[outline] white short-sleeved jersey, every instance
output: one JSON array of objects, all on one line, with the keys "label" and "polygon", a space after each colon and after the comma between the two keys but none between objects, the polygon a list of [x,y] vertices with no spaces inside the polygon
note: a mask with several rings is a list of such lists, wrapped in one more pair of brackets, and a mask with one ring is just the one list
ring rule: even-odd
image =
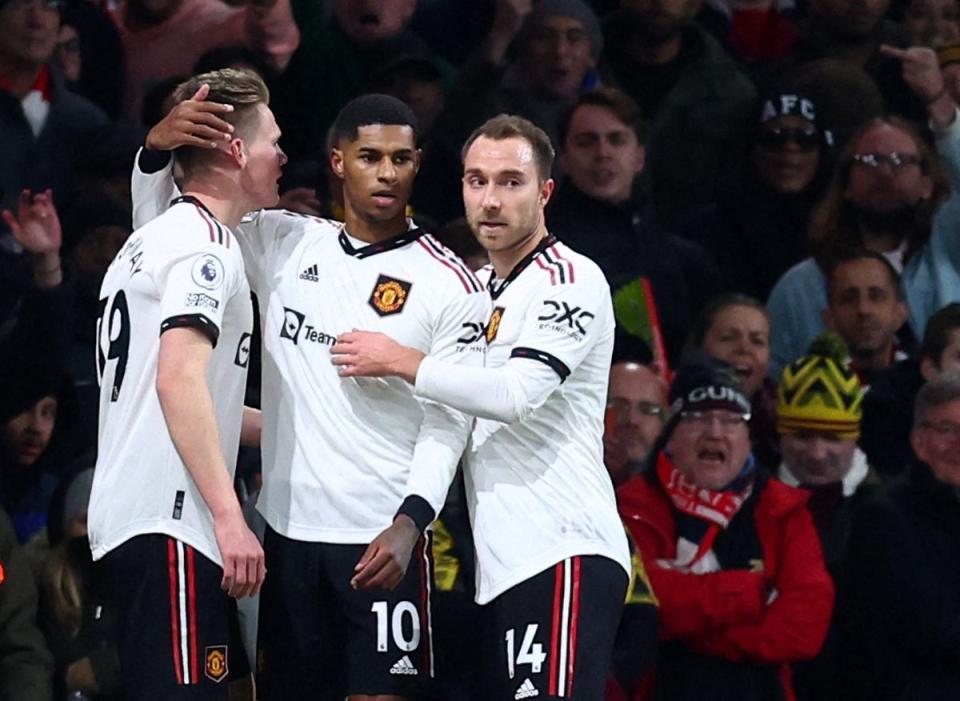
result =
[{"label": "white short-sleeved jersey", "polygon": [[214,535],[212,517],[169,435],[156,390],[157,368],[161,333],[169,328],[192,326],[204,332],[215,345],[207,373],[225,464],[233,471],[238,449],[253,316],[253,308],[240,249],[230,230],[218,222],[195,198],[181,198],[163,214],[134,232],[109,267],[101,287],[101,311],[97,329],[97,358],[101,385],[99,417],[99,448],[88,514],[89,536],[95,560],[137,535],[160,532],[184,541],[218,564],[222,561]]},{"label": "white short-sleeved jersey", "polygon": [[[472,427],[472,418],[443,405],[415,397],[411,386],[400,379],[340,378],[329,349],[339,334],[356,329],[382,332],[404,344],[459,365],[482,366],[484,324],[489,315],[489,297],[473,273],[460,260],[422,230],[414,228],[390,240],[369,246],[348,236],[340,223],[276,210],[264,210],[245,218],[238,230],[251,286],[258,299],[263,341],[262,399],[263,421],[261,444],[265,482],[256,506],[271,527],[286,537],[306,541],[337,543],[367,543],[389,525],[406,495],[423,496],[438,513]],[[154,174],[133,173],[134,209],[142,215],[155,212],[175,190],[169,168]]]},{"label": "white short-sleeved jersey", "polygon": [[482,604],[567,557],[578,555],[603,555],[621,564],[629,575],[630,563],[626,537],[616,509],[613,487],[603,462],[602,433],[615,326],[609,287],[600,269],[591,261],[548,237],[502,281],[493,280],[492,267],[480,272],[481,281],[487,278],[494,308],[487,329],[487,368],[497,368],[513,362],[542,362],[555,372],[561,383],[525,419],[509,424],[478,417],[468,449],[465,475],[477,555],[477,602]]},{"label": "white short-sleeved jersey", "polygon": [[259,299],[263,337],[264,485],[257,506],[271,527],[283,535],[300,540],[340,543],[367,543],[389,525],[406,494],[421,494],[438,513],[470,431],[471,418],[439,404],[416,399],[410,385],[399,379],[340,378],[329,350],[339,334],[355,329],[383,332],[405,345],[469,365],[483,364],[483,326],[488,310],[488,297],[473,273],[429,235],[416,228],[373,246],[348,237],[341,224],[278,211],[263,211],[240,225],[251,284]]}]

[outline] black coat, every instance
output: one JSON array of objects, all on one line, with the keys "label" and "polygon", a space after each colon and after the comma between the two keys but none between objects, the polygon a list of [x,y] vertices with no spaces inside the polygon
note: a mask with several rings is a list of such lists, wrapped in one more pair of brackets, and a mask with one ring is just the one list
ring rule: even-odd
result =
[{"label": "black coat", "polygon": [[719,289],[719,276],[714,261],[700,246],[675,236],[666,236],[656,229],[650,209],[634,201],[616,205],[591,198],[567,181],[560,188],[547,210],[547,223],[549,231],[574,250],[592,259],[601,268],[614,292],[639,278],[649,279],[655,299],[668,356],[672,362],[678,358],[688,330],[702,307]]},{"label": "black coat", "polygon": [[898,475],[914,459],[909,438],[913,420],[913,404],[917,393],[925,382],[920,370],[920,361],[909,358],[898,362],[878,373],[872,378],[869,390],[864,397],[860,444],[871,466],[882,476],[889,477]]},{"label": "black coat", "polygon": [[914,464],[905,477],[860,503],[854,513],[840,603],[849,622],[844,634],[847,676],[854,684],[845,699],[936,701],[960,698],[960,500],[954,488],[936,480],[926,465]]}]

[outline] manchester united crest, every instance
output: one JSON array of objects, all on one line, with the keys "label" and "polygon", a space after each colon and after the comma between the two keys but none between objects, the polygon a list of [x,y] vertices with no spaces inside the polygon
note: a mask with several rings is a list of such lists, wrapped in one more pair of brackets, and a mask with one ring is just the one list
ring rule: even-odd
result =
[{"label": "manchester united crest", "polygon": [[396,314],[401,312],[407,300],[412,284],[382,275],[379,275],[369,302],[372,308],[381,316]]},{"label": "manchester united crest", "polygon": [[505,308],[503,307],[496,307],[493,311],[486,327],[486,340],[488,344],[493,342],[496,338]]},{"label": "manchester united crest", "polygon": [[227,677],[228,673],[228,659],[227,655],[228,649],[226,645],[210,646],[205,648],[205,675],[214,682],[219,683]]}]

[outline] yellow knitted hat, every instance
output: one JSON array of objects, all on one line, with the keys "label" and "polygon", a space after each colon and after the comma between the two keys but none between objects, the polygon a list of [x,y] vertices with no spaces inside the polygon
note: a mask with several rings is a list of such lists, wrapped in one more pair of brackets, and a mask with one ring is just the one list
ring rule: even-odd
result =
[{"label": "yellow knitted hat", "polygon": [[816,431],[834,434],[841,438],[855,439],[859,437],[864,392],[858,377],[846,364],[847,349],[841,338],[830,331],[814,340],[807,355],[796,360],[784,369],[777,393],[778,433],[790,434],[802,431]]}]

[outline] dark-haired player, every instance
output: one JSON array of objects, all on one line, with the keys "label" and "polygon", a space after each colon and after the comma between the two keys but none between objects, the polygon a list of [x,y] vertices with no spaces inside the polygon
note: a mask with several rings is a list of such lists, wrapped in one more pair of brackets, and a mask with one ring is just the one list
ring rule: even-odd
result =
[{"label": "dark-haired player", "polygon": [[268,106],[268,89],[254,72],[227,69],[198,76],[176,89],[184,97],[208,92],[231,107],[232,137],[218,149],[189,149],[184,158],[184,193],[161,215],[134,231],[108,268],[102,284],[97,335],[98,372],[100,377],[99,450],[88,516],[90,546],[112,588],[121,625],[119,648],[124,699],[227,699],[227,680],[242,666],[243,650],[231,636],[232,605],[229,598],[255,594],[264,580],[264,552],[245,522],[233,487],[247,370],[243,348],[249,346],[253,318],[242,256],[230,230],[250,208],[276,205],[277,183],[286,159],[278,144],[280,131]]},{"label": "dark-haired player", "polygon": [[626,538],[616,508],[613,489],[602,460],[602,431],[615,326],[609,286],[597,265],[563,245],[547,232],[543,212],[555,185],[549,177],[554,151],[546,134],[526,119],[502,114],[479,127],[464,146],[463,198],[470,227],[493,263],[481,272],[494,308],[486,329],[486,366],[459,369],[378,333],[352,332],[341,336],[333,351],[345,377],[399,377],[410,383],[419,397],[443,403],[478,417],[465,460],[465,483],[477,558],[477,598],[493,634],[487,641],[485,660],[492,665],[485,701],[532,699],[601,700],[631,569]]},{"label": "dark-haired player", "polygon": [[[463,413],[417,397],[402,380],[340,379],[329,352],[337,336],[354,328],[377,328],[426,353],[436,354],[458,365],[482,364],[482,324],[487,315],[486,294],[465,265],[404,215],[420,160],[414,116],[400,100],[371,94],[348,102],[337,118],[330,167],[344,185],[345,223],[266,210],[252,214],[238,229],[251,285],[259,300],[264,342],[262,443],[265,483],[257,506],[269,525],[265,543],[269,575],[261,599],[258,679],[261,699],[319,698],[329,690],[352,699],[408,699],[420,682],[432,676],[429,542],[419,537],[441,506],[469,432],[470,420]],[[174,187],[169,167],[153,174],[135,173],[133,194],[142,212],[164,206]],[[147,141],[168,149],[187,139],[167,118]],[[417,548],[415,564],[406,568],[413,548]]]}]

